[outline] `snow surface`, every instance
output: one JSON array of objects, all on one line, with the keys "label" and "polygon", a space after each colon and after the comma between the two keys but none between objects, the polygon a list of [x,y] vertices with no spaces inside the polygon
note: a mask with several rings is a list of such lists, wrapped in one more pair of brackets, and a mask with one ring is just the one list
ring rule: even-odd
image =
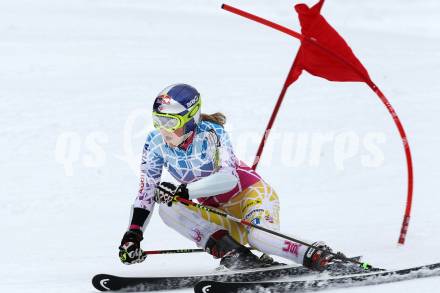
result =
[{"label": "snow surface", "polygon": [[[297,40],[222,10],[220,1],[62,0],[1,0],[0,5],[0,205],[1,292],[94,292],[90,280],[94,274],[104,272],[129,276],[198,273],[211,271],[217,263],[206,254],[150,256],[144,264],[124,267],[117,258],[117,247],[127,224],[129,209],[137,190],[137,170],[144,138],[151,126],[150,109],[153,97],[164,87],[174,82],[187,82],[197,87],[203,95],[205,112],[223,111],[229,119],[228,126],[238,154],[248,163],[252,159],[276,98],[299,45]],[[439,124],[440,62],[440,3],[436,0],[415,1],[403,0],[328,1],[322,13],[347,40],[374,80],[389,98],[406,127],[413,153],[415,172],[414,208],[406,245],[402,248],[396,245],[406,198],[406,166],[401,142],[390,116],[375,95],[364,84],[332,83],[304,74],[289,91],[277,121],[271,147],[266,150],[259,171],[277,190],[281,199],[282,231],[308,239],[321,239],[350,255],[362,255],[373,264],[388,268],[398,268],[440,261],[439,167],[437,128]],[[292,7],[297,1],[228,1],[228,3],[299,30],[299,25]],[[143,244],[144,249],[191,248],[193,244],[167,228],[156,214],[147,230]],[[434,292],[440,284],[440,277],[372,287],[334,290],[338,292]],[[319,150],[306,144],[304,158],[293,161],[295,145],[286,138],[303,133],[306,138],[329,135],[332,141]],[[361,143],[371,134],[379,148],[375,162],[366,164],[373,154]],[[353,151],[349,159],[340,159],[341,153]],[[357,137],[361,140],[360,150],[356,148]]]}]

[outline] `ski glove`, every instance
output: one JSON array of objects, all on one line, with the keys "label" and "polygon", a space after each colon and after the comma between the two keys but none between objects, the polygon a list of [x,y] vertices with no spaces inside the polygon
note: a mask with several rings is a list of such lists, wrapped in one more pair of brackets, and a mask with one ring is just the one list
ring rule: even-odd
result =
[{"label": "ski glove", "polygon": [[162,204],[166,204],[169,206],[171,206],[174,200],[174,196],[178,196],[182,198],[189,199],[188,189],[187,189],[185,184],[180,184],[182,185],[177,186],[172,183],[168,182],[161,182],[156,188],[154,192],[154,198],[155,202]]},{"label": "ski glove", "polygon": [[144,261],[147,256],[148,255],[144,255],[143,251],[140,247],[140,243],[143,239],[143,234],[141,230],[134,229],[130,229],[124,234],[123,238],[119,247],[119,257],[122,263],[129,265],[130,264],[140,263]]}]

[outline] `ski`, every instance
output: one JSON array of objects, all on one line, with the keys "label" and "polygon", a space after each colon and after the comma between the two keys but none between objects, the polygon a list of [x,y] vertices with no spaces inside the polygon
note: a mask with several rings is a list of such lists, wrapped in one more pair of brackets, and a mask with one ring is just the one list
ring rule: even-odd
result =
[{"label": "ski", "polygon": [[[103,291],[113,291],[122,290],[126,292],[152,291],[159,290],[168,290],[194,287],[198,282],[206,280],[222,282],[252,282],[268,280],[291,276],[317,275],[318,273],[310,270],[302,266],[295,266],[283,265],[281,266],[271,267],[260,269],[254,269],[235,271],[218,272],[202,275],[173,276],[155,277],[124,277],[105,274],[99,274],[93,277],[92,282],[93,286],[98,290]],[[349,266],[340,263],[331,265],[326,273],[333,276],[363,272],[363,269],[355,266]]]},{"label": "ski", "polygon": [[153,277],[124,277],[105,274],[100,274],[93,276],[92,283],[97,290],[104,291],[111,291],[122,290],[126,292],[152,291],[159,290],[167,290],[193,287],[196,283],[204,280],[223,281],[252,281],[267,280],[284,276],[299,275],[304,275],[314,273],[301,266],[279,266],[260,269],[254,269],[238,271],[217,272],[209,274],[199,275],[175,276]]},{"label": "ski", "polygon": [[281,281],[255,282],[228,282],[202,281],[197,284],[193,290],[197,293],[240,292],[259,292],[265,290],[269,292],[283,292],[314,291],[332,288],[340,288],[360,286],[374,285],[427,277],[440,276],[440,263],[433,264],[403,269],[380,271],[335,277],[304,280]]},{"label": "ski", "polygon": [[[296,266],[283,265],[273,267],[235,271],[217,272],[209,274],[201,275],[173,276],[155,277],[124,277],[105,274],[99,274],[93,277],[92,283],[95,288],[101,291],[111,291],[122,290],[128,292],[150,291],[159,290],[168,290],[194,287],[198,282],[206,280],[224,282],[250,282],[268,280],[284,277],[293,276],[315,275],[320,274],[301,266]],[[358,267],[340,263],[330,265],[326,274],[335,276],[338,275],[359,273],[365,271]]]}]

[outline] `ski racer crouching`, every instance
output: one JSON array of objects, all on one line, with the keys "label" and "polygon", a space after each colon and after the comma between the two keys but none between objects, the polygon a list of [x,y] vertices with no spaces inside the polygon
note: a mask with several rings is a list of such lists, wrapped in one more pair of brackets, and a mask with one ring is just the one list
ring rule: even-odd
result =
[{"label": "ski racer crouching", "polygon": [[[330,248],[321,242],[315,242],[313,246],[323,248],[319,250],[286,240],[251,227],[249,228],[209,212],[173,201],[174,195],[192,200],[197,199],[201,204],[219,209],[237,218],[243,219],[272,230],[279,231],[279,200],[275,191],[253,170],[238,160],[234,153],[229,137],[223,126],[225,122],[225,116],[220,113],[209,115],[201,114],[201,98],[199,93],[194,87],[184,84],[176,84],[165,88],[155,99],[153,107],[153,121],[155,130],[148,134],[143,151],[141,167],[141,186],[133,207],[128,231],[124,234],[119,250],[119,256],[124,265],[142,262],[146,257],[140,247],[144,231],[151,217],[155,202],[160,203],[159,213],[164,223],[185,237],[194,241],[196,245],[220,260],[220,264],[230,269],[240,269],[265,267],[274,264],[273,259],[267,255],[276,255],[293,261],[313,270],[323,270],[333,259],[333,255],[329,254]],[[169,182],[160,182],[163,166],[181,184],[177,186]],[[246,243],[264,253],[260,259],[246,247]]]}]

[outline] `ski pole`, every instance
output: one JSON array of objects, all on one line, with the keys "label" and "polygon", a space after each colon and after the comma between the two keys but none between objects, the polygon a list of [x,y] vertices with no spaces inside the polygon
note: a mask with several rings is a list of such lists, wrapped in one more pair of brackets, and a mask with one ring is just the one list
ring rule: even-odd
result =
[{"label": "ski pole", "polygon": [[[189,253],[194,253],[205,252],[205,250],[203,249],[175,249],[171,250],[153,250],[143,251],[143,254],[146,255],[165,254],[170,254]],[[255,248],[251,247],[248,248],[255,251]]]},{"label": "ski pole", "polygon": [[261,226],[256,225],[246,220],[237,218],[232,216],[228,214],[201,204],[192,201],[178,196],[174,196],[173,199],[185,205],[190,205],[195,207],[220,216],[227,219],[265,232],[294,242],[299,243],[308,247],[323,251],[333,256],[338,259],[342,260],[346,262],[350,262],[358,265],[365,270],[369,270],[374,268],[370,264],[346,257],[340,253],[335,253],[331,251],[326,250],[305,242],[283,234],[276,231],[271,230]]},{"label": "ski pole", "polygon": [[176,249],[172,250],[153,250],[143,251],[143,254],[146,255],[165,254],[169,254],[188,253],[193,253],[204,252],[204,250],[202,249]]}]

